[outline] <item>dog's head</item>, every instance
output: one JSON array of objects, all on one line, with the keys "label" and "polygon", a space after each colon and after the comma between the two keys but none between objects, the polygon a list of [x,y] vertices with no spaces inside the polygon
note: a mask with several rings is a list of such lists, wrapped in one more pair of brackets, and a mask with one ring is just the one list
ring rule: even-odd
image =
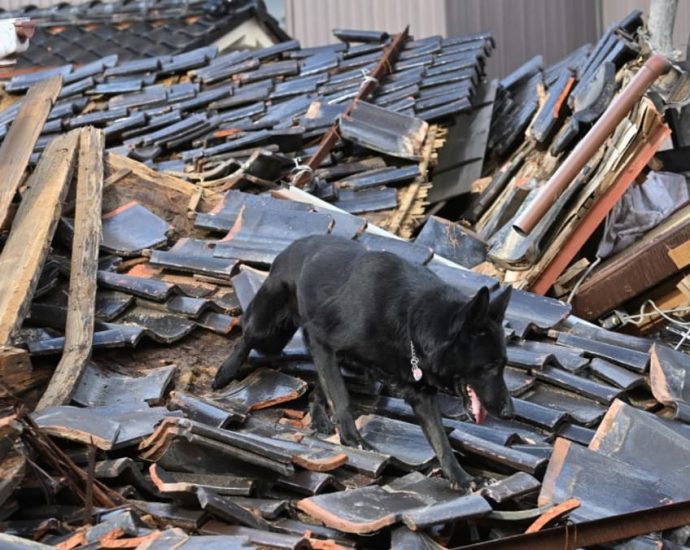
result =
[{"label": "dog's head", "polygon": [[466,407],[477,422],[481,422],[487,411],[493,415],[502,418],[509,418],[513,416],[513,408],[510,394],[505,383],[503,376],[507,358],[503,321],[513,288],[507,286],[492,299],[488,288],[482,287],[473,298],[463,304],[456,304],[445,331],[445,340],[434,352],[434,370],[443,389],[464,398]]}]

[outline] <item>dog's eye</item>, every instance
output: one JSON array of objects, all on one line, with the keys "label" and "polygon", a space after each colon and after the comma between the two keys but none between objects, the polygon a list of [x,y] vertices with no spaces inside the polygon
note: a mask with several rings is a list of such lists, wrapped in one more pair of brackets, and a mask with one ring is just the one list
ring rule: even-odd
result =
[{"label": "dog's eye", "polygon": [[489,331],[483,330],[479,330],[481,331],[478,331],[474,334],[478,337],[483,337],[487,336],[488,332]]}]

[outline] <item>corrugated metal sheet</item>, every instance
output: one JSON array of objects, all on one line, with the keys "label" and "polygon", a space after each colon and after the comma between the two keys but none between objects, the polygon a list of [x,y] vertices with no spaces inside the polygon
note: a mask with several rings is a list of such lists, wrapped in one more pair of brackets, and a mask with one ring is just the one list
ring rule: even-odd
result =
[{"label": "corrugated metal sheet", "polygon": [[[645,21],[649,13],[650,0],[606,0],[602,2],[602,18],[604,26],[626,15],[634,9],[641,9],[645,14]],[[680,49],[684,58],[688,43],[690,32],[690,2],[687,0],[679,0],[674,30],[673,43],[675,48]]]},{"label": "corrugated metal sheet", "polygon": [[546,63],[556,61],[583,43],[597,40],[598,0],[459,0],[286,0],[286,19],[288,32],[307,46],[332,42],[331,29],[338,27],[399,31],[409,22],[413,35],[422,36],[436,34],[453,35],[491,30],[497,42],[497,49],[489,65],[490,76],[504,75],[537,53],[545,54]]},{"label": "corrugated metal sheet", "polygon": [[490,30],[495,38],[497,47],[489,63],[489,75],[494,76],[503,76],[537,54],[543,55],[546,64],[556,62],[574,49],[587,42],[594,42],[597,38],[597,0],[473,0],[446,0],[447,34],[459,34]]},{"label": "corrugated metal sheet", "polygon": [[410,23],[410,32],[416,36],[426,36],[446,33],[444,0],[286,0],[286,14],[287,32],[300,40],[303,46],[312,46],[335,42],[331,32],[332,28],[355,28],[369,30],[382,30],[397,33]]}]

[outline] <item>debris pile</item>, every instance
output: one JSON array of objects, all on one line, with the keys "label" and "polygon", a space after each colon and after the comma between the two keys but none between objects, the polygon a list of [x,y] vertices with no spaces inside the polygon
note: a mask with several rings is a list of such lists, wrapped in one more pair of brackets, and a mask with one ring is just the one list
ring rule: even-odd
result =
[{"label": "debris pile", "polygon": [[[689,197],[687,180],[676,160],[682,149],[664,151],[672,135],[674,146],[679,147],[683,132],[679,122],[688,101],[688,76],[682,69],[651,53],[643,39],[642,14],[637,11],[611,26],[594,46],[577,49],[559,63],[544,69],[538,56],[499,82],[488,142],[485,178],[459,219],[472,227],[487,248],[485,271],[513,285],[543,295],[548,294],[572,302],[574,314],[591,321],[603,320],[604,326],[635,325],[646,332],[657,328],[665,313],[687,314],[688,301],[683,292],[683,227]],[[684,325],[671,319],[673,331]],[[641,316],[634,315],[642,304]]]},{"label": "debris pile", "polygon": [[[235,381],[220,391],[210,391],[211,377],[232,348],[244,311],[277,255],[299,237],[317,234],[342,235],[424,266],[467,294],[500,287],[493,273],[527,289],[512,273],[541,273],[515,269],[547,257],[532,233],[521,241],[498,237],[536,186],[524,182],[536,171],[556,171],[564,156],[521,139],[525,128],[551,148],[556,135],[567,152],[597,116],[560,117],[567,96],[587,74],[596,80],[610,61],[620,73],[621,83],[649,57],[634,50],[637,15],[609,31],[606,45],[579,50],[564,63],[542,74],[536,62],[494,86],[482,81],[482,67],[493,43],[487,34],[447,39],[340,30],[341,43],[307,50],[290,41],[268,49],[221,54],[209,48],[170,58],[119,63],[114,59],[11,79],[8,92],[29,92],[0,114],[7,128],[0,152],[5,182],[0,197],[0,226],[8,231],[0,256],[0,473],[0,541],[3,547],[70,548],[260,548],[563,547],[564,539],[582,547],[632,539],[631,544],[687,544],[688,501],[685,469],[690,442],[689,356],[661,342],[606,330],[573,316],[569,304],[516,288],[506,313],[507,357],[506,380],[514,400],[515,419],[470,423],[461,397],[440,395],[444,423],[463,466],[480,480],[481,488],[470,495],[451,490],[409,405],[391,388],[358,372],[344,372],[360,433],[376,452],[342,446],[336,434],[315,431],[309,411],[317,373],[299,332],[278,357],[253,354]],[[629,163],[645,165],[668,130],[655,104],[641,98],[569,196],[587,213],[598,190],[613,189]],[[425,214],[425,198],[434,208],[468,191],[463,182],[494,162],[501,166],[471,205],[479,233],[434,215],[408,240]],[[587,109],[605,111],[608,100],[587,99]],[[489,258],[511,269],[502,274],[486,263],[489,236]],[[467,139],[467,126],[484,128],[481,139]],[[547,109],[558,121],[541,114],[552,93],[561,99]],[[561,69],[578,66],[563,82]]]}]

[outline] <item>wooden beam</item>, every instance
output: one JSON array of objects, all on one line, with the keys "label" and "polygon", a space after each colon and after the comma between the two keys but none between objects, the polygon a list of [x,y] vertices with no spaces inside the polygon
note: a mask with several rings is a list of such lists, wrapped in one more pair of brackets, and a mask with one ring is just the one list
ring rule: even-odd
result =
[{"label": "wooden beam", "polygon": [[[169,222],[182,234],[191,233],[194,229],[194,221],[188,209],[190,204],[197,207],[199,211],[207,212],[216,206],[223,198],[223,194],[213,190],[203,189],[198,186],[169,174],[156,171],[137,161],[109,152],[105,156],[105,176],[107,180],[103,193],[103,211],[111,211],[134,200],[142,204],[159,216]],[[201,197],[198,196],[201,188]]]},{"label": "wooden beam", "polygon": [[72,248],[68,305],[65,333],[65,342],[63,354],[44,394],[38,404],[37,409],[68,404],[72,394],[80,379],[91,353],[95,314],[96,280],[101,232],[101,209],[104,180],[103,154],[105,141],[103,132],[92,127],[87,127],[81,131],[76,189],[76,205]]},{"label": "wooden beam", "polygon": [[42,131],[49,113],[61,89],[63,77],[55,76],[42,81],[31,87],[24,100],[20,109],[0,147],[0,172],[2,179],[0,186],[0,226],[4,226],[13,199],[19,186],[39,136]]},{"label": "wooden beam", "polygon": [[71,132],[54,139],[46,148],[34,172],[28,182],[28,189],[23,198],[12,225],[9,237],[0,256],[0,345],[9,345],[12,336],[20,326],[28,310],[59,219],[62,206],[72,174],[79,133]]},{"label": "wooden beam", "polygon": [[598,318],[603,314],[650,289],[680,271],[669,256],[668,251],[690,239],[690,207],[686,206],[674,214],[664,223],[642,239],[607,261],[597,268],[588,279],[583,282],[573,301],[573,310],[575,314],[589,320]]},{"label": "wooden beam", "polygon": [[32,386],[34,374],[29,354],[26,350],[4,346],[0,346],[0,384],[11,390],[13,394],[18,395],[27,389]]}]

